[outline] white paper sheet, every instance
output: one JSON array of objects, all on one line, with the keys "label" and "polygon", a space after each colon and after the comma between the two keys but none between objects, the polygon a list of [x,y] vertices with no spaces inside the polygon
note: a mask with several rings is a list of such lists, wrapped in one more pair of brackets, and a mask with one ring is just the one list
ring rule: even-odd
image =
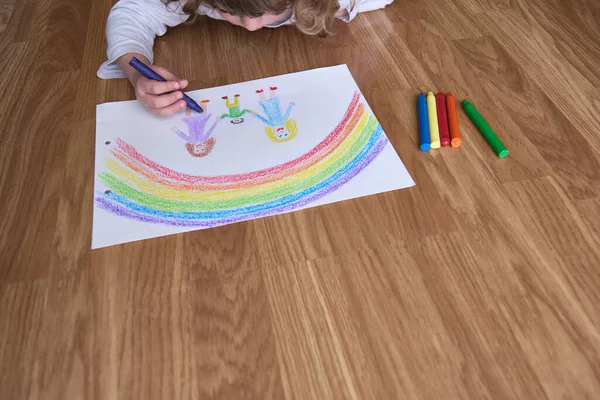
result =
[{"label": "white paper sheet", "polygon": [[[189,119],[183,122],[184,114],[166,118],[154,117],[136,101],[108,103],[97,106],[95,184],[92,249],[128,242],[228,224],[412,186],[414,182],[385,135],[346,66],[342,65],[186,93],[199,103],[207,98],[206,113],[192,113]],[[207,135],[216,120],[216,127]],[[271,135],[267,132],[266,127],[271,127]],[[241,117],[233,118],[245,110]]]}]

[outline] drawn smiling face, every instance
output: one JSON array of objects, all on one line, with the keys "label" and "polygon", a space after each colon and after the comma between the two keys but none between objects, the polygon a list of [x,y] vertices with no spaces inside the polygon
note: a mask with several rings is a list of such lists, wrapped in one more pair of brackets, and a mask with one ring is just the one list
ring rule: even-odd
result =
[{"label": "drawn smiling face", "polygon": [[275,131],[275,136],[278,140],[282,140],[286,139],[289,135],[286,130],[282,127],[278,127]]},{"label": "drawn smiling face", "polygon": [[201,143],[194,144],[186,143],[186,148],[190,154],[195,157],[203,157],[209,154],[212,150],[216,142],[215,138],[211,138],[206,141]]},{"label": "drawn smiling face", "polygon": [[194,147],[193,145],[193,151],[195,155],[202,155],[207,153],[207,147],[206,143],[202,143],[198,144],[197,143]]},{"label": "drawn smiling face", "polygon": [[294,120],[289,120],[285,126],[273,127],[269,126],[265,126],[264,129],[269,139],[274,142],[279,143],[286,142],[291,140],[295,137],[297,133],[297,129]]}]

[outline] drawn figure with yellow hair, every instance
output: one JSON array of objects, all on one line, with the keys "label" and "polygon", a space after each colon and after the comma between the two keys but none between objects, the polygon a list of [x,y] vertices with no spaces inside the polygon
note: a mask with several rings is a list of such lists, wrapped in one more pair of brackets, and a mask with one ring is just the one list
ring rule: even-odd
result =
[{"label": "drawn figure with yellow hair", "polygon": [[275,96],[275,91],[278,87],[270,87],[270,98],[266,99],[263,89],[255,90],[260,96],[260,105],[265,113],[266,117],[254,112],[253,115],[265,124],[265,131],[270,140],[277,143],[289,141],[297,135],[298,129],[295,119],[288,118],[295,104],[294,102],[290,102],[284,114],[282,112],[279,98]]}]

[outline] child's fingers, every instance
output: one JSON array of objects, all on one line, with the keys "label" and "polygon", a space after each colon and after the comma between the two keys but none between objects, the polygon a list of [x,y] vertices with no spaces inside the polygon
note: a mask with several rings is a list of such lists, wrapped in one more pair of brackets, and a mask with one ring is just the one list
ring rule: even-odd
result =
[{"label": "child's fingers", "polygon": [[163,67],[153,65],[152,69],[168,81],[160,82],[141,77],[137,80],[136,87],[136,94],[139,101],[149,110],[155,115],[164,116],[168,116],[183,111],[186,107],[186,103],[182,100],[183,94],[180,90],[184,88],[188,85],[188,81],[177,77]]},{"label": "child's fingers", "polygon": [[159,95],[146,95],[142,102],[147,106],[155,109],[163,108],[169,106],[174,103],[183,98],[183,94],[181,91],[177,91],[171,93]]},{"label": "child's fingers", "polygon": [[188,81],[184,79],[181,79],[176,76],[165,68],[158,66],[153,66],[154,70],[160,75],[164,77],[166,80],[171,81],[177,81],[180,85],[179,89],[183,89],[184,88],[188,85]]},{"label": "child's fingers", "polygon": [[188,81],[184,79],[182,79],[178,80],[178,81],[180,85],[180,89],[183,89],[188,86]]},{"label": "child's fingers", "polygon": [[166,69],[160,66],[154,65],[153,64],[152,69],[164,78],[169,81],[177,80],[178,78],[172,73]]},{"label": "child's fingers", "polygon": [[158,95],[175,91],[180,89],[181,85],[178,81],[173,81],[161,82],[152,80],[145,78],[141,78],[138,83],[138,89],[145,93],[154,95]]},{"label": "child's fingers", "polygon": [[172,115],[185,110],[186,104],[184,100],[180,100],[166,107],[160,108],[155,108],[147,107],[153,114],[164,117]]}]

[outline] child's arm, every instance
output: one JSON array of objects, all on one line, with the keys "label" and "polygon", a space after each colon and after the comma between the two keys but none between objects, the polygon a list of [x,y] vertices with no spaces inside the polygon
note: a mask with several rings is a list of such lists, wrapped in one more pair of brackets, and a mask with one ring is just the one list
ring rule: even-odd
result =
[{"label": "child's arm", "polygon": [[383,8],[393,2],[393,0],[339,0],[340,9],[336,15],[336,17],[341,19],[349,23],[358,13],[366,12]]},{"label": "child's arm", "polygon": [[181,131],[179,129],[173,128],[172,130],[181,138],[187,142],[189,143],[193,142],[192,138]]},{"label": "child's arm", "polygon": [[295,103],[292,102],[288,107],[285,113],[283,118],[285,122],[287,120],[290,114]]},{"label": "child's arm", "polygon": [[261,121],[265,124],[270,126],[271,125],[269,121],[266,118],[255,112],[252,112],[252,115]]},{"label": "child's arm", "polygon": [[188,81],[177,78],[171,73],[165,69],[157,66],[151,66],[157,73],[165,78],[169,82],[157,82],[144,77],[129,65],[129,61],[134,56],[147,64],[152,64],[152,49],[155,37],[162,35],[166,32],[167,26],[173,26],[183,23],[187,17],[181,10],[181,2],[171,4],[168,9],[160,0],[120,0],[112,9],[109,15],[106,30],[106,34],[108,45],[107,55],[108,59],[99,69],[98,76],[104,78],[127,77],[135,89],[136,97],[148,110],[157,115],[163,116],[170,115],[185,109],[186,105],[182,99],[183,93],[179,90],[187,87]]},{"label": "child's arm", "polygon": [[151,64],[153,60],[153,46],[156,36],[162,36],[166,31],[168,27],[172,27],[182,23],[189,17],[182,12],[181,8],[186,0],[176,3],[171,3],[168,7],[160,0],[120,0],[114,5],[109,14],[106,27],[107,51],[108,60],[99,68],[98,77],[107,79],[109,78],[126,77],[115,61],[120,57],[129,53],[135,53],[143,55]]},{"label": "child's arm", "polygon": [[247,113],[253,113],[252,111],[248,109],[244,109],[241,113],[240,116],[242,116]]},{"label": "child's arm", "polygon": [[203,141],[208,140],[212,134],[218,123],[219,121],[220,123],[221,119],[216,119],[212,125],[205,134],[204,137]]}]

